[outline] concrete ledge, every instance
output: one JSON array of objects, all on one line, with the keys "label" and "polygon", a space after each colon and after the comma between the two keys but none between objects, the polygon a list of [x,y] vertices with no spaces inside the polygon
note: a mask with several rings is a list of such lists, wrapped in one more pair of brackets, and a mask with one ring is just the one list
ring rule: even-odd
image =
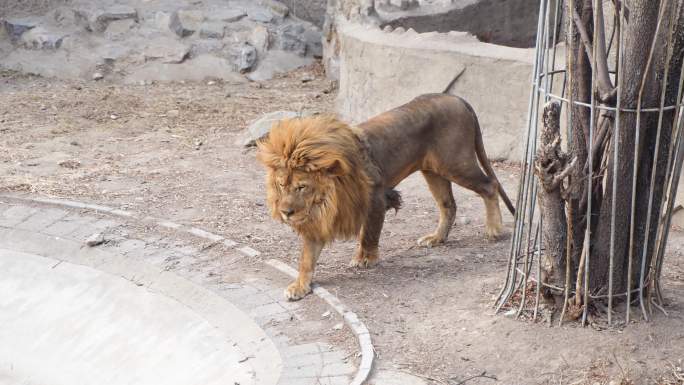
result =
[{"label": "concrete ledge", "polygon": [[474,107],[479,119],[488,156],[496,160],[521,161],[534,56],[534,49],[511,48],[481,42],[471,35],[460,32],[439,33],[431,32],[420,34],[410,29],[406,31],[388,28],[384,31],[375,26],[356,24],[339,17],[336,23],[336,36],[339,47],[339,91],[337,109],[342,118],[352,123],[359,123],[377,114],[405,103],[423,93],[441,92],[457,73],[466,70],[453,87],[450,93],[463,97]]}]

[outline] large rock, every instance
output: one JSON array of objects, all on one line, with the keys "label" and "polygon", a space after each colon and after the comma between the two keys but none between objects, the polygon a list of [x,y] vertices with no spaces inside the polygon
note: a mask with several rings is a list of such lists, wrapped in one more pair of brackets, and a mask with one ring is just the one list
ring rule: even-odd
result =
[{"label": "large rock", "polygon": [[58,49],[62,44],[65,34],[59,32],[47,30],[46,28],[40,27],[35,27],[21,35],[20,41],[20,45],[28,49],[36,49],[40,50],[45,49]]},{"label": "large rock", "polygon": [[158,60],[164,63],[181,63],[187,58],[189,51],[189,47],[173,38],[161,37],[150,42],[144,50],[145,61],[149,61]]},{"label": "large rock", "polygon": [[121,5],[115,5],[102,10],[98,10],[90,14],[90,29],[94,32],[104,32],[111,21],[130,19],[137,20],[138,17],[136,9],[129,6]]},{"label": "large rock", "polygon": [[291,111],[277,111],[266,114],[260,118],[252,122],[241,136],[235,143],[236,145],[248,147],[256,145],[256,141],[264,137],[269,133],[272,126],[276,123],[283,119],[294,118],[299,117],[298,113]]},{"label": "large rock", "polygon": [[203,12],[196,10],[178,10],[170,15],[169,27],[174,33],[180,37],[186,37],[191,35],[200,28],[205,19]]},{"label": "large rock", "polygon": [[270,23],[275,21],[276,15],[271,11],[267,9],[253,9],[248,12],[248,17],[250,20],[262,23]]},{"label": "large rock", "polygon": [[12,42],[17,42],[24,33],[37,26],[39,21],[36,19],[27,18],[25,19],[5,19],[2,23],[7,34]]},{"label": "large rock", "polygon": [[262,54],[267,51],[270,47],[270,35],[268,30],[265,26],[261,25],[255,25],[247,39],[250,44],[255,47],[260,54]]},{"label": "large rock", "polygon": [[138,23],[133,19],[125,19],[121,20],[117,20],[111,21],[104,32],[105,38],[109,40],[119,40],[124,38],[128,36],[133,28]]},{"label": "large rock", "polygon": [[248,15],[244,10],[240,9],[230,8],[219,8],[217,9],[213,9],[208,15],[208,19],[212,20],[216,20],[230,23],[238,21]]},{"label": "large rock", "polygon": [[227,59],[209,55],[202,55],[185,60],[179,64],[162,63],[161,61],[153,61],[145,63],[143,66],[131,69],[124,79],[125,83],[132,83],[136,84],[142,81],[203,81],[207,79],[221,79],[225,82],[230,83],[245,83],[247,80],[235,71],[233,63]]},{"label": "large rock", "polygon": [[199,34],[201,38],[210,39],[222,39],[225,34],[225,25],[221,22],[205,22],[201,24],[199,30]]},{"label": "large rock", "polygon": [[238,62],[238,71],[241,73],[249,72],[253,68],[256,63],[257,59],[257,49],[248,43],[244,43],[240,50],[240,54]]},{"label": "large rock", "polygon": [[294,52],[301,56],[309,55],[316,57],[322,57],[322,49],[321,32],[316,28],[309,24],[297,23],[282,26],[279,29],[277,35],[280,49]]},{"label": "large rock", "polygon": [[258,67],[250,73],[246,75],[249,80],[256,81],[262,81],[272,79],[275,74],[287,72],[303,66],[309,65],[313,63],[313,59],[307,56],[303,57],[291,52],[279,50],[272,50],[260,61]]},{"label": "large rock", "polygon": [[308,21],[320,28],[323,27],[325,19],[326,7],[329,0],[279,0],[290,8],[290,13],[300,19]]}]

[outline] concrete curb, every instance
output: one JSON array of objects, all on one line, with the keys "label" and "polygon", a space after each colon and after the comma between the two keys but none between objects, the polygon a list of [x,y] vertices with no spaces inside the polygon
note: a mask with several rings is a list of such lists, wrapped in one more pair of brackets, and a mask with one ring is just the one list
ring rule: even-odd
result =
[{"label": "concrete curb", "polygon": [[[246,245],[239,247],[237,242],[204,230],[152,217],[143,217],[133,212],[117,209],[107,206],[85,203],[76,201],[46,198],[28,198],[7,194],[0,194],[0,196],[31,203],[41,203],[66,207],[91,210],[131,219],[136,219],[186,233],[216,243],[222,243],[229,248],[233,248],[248,258],[259,256],[260,252]],[[365,325],[354,312],[350,311],[338,298],[322,287],[314,285],[313,293],[322,299],[343,317],[344,321],[351,329],[357,338],[361,354],[361,363],[354,378],[349,385],[363,385],[368,378],[373,365],[374,351],[369,331]],[[283,273],[294,278],[297,276],[297,271],[288,265],[278,260],[268,259],[265,263]]]},{"label": "concrete curb", "polygon": [[[328,303],[337,312],[342,316],[346,323],[357,337],[361,353],[361,363],[355,376],[350,385],[362,385],[369,377],[372,367],[374,356],[374,350],[369,331],[365,325],[354,312],[350,311],[339,299],[324,288],[314,284],[312,292]],[[264,262],[295,279],[298,274],[296,270],[283,262],[275,259],[270,259]]]},{"label": "concrete curb", "polygon": [[75,201],[47,198],[27,198],[5,194],[1,195],[2,196],[27,202],[34,202],[74,208],[85,209],[106,213],[122,217],[136,219],[155,224],[159,226],[179,231],[217,243],[221,242],[227,247],[235,249],[246,257],[256,257],[261,253],[248,246],[237,247],[239,242],[237,242],[195,227],[186,226],[176,223],[152,217],[142,217],[133,212],[116,209],[106,206],[93,204],[89,204]]}]

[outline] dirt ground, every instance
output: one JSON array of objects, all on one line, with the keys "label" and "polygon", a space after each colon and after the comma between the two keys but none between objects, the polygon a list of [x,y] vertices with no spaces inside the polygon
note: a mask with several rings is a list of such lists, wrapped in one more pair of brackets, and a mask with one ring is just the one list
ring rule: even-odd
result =
[{"label": "dirt ground", "polygon": [[[296,236],[288,228],[271,220],[265,207],[264,172],[255,159],[255,151],[233,145],[248,122],[266,112],[281,110],[332,111],[335,92],[318,67],[310,67],[264,83],[229,84],[218,82],[134,85],[121,85],[93,82],[69,82],[25,76],[6,72],[0,74],[0,191],[73,199],[116,206],[199,227],[247,243],[262,252],[261,259],[276,258],[294,265],[299,248]],[[336,243],[324,251],[315,279],[357,312],[371,330],[380,366],[408,372],[438,384],[456,384],[483,372],[498,379],[479,377],[468,380],[466,384],[681,384],[684,349],[684,234],[672,232],[665,274],[668,317],[658,313],[650,323],[639,320],[622,328],[602,330],[517,321],[493,313],[491,306],[503,280],[510,236],[495,242],[484,240],[484,203],[472,192],[454,188],[459,211],[456,225],[446,245],[430,249],[415,246],[416,239],[434,229],[438,214],[426,185],[419,175],[413,175],[398,186],[404,197],[404,209],[388,214],[381,241],[381,263],[373,269],[359,270],[347,267],[355,245],[352,241]],[[515,194],[518,174],[515,167],[499,164],[494,169],[511,197]],[[504,211],[504,223],[510,234],[513,217]],[[315,75],[315,80],[303,82],[306,73]]]}]

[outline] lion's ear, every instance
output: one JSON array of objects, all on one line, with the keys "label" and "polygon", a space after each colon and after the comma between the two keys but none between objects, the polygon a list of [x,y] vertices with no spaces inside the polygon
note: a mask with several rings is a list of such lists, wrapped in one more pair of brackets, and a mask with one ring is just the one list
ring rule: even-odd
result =
[{"label": "lion's ear", "polygon": [[350,172],[349,171],[344,163],[339,160],[334,160],[326,167],[325,168],[326,172],[330,175],[337,176],[341,176],[345,175]]}]

